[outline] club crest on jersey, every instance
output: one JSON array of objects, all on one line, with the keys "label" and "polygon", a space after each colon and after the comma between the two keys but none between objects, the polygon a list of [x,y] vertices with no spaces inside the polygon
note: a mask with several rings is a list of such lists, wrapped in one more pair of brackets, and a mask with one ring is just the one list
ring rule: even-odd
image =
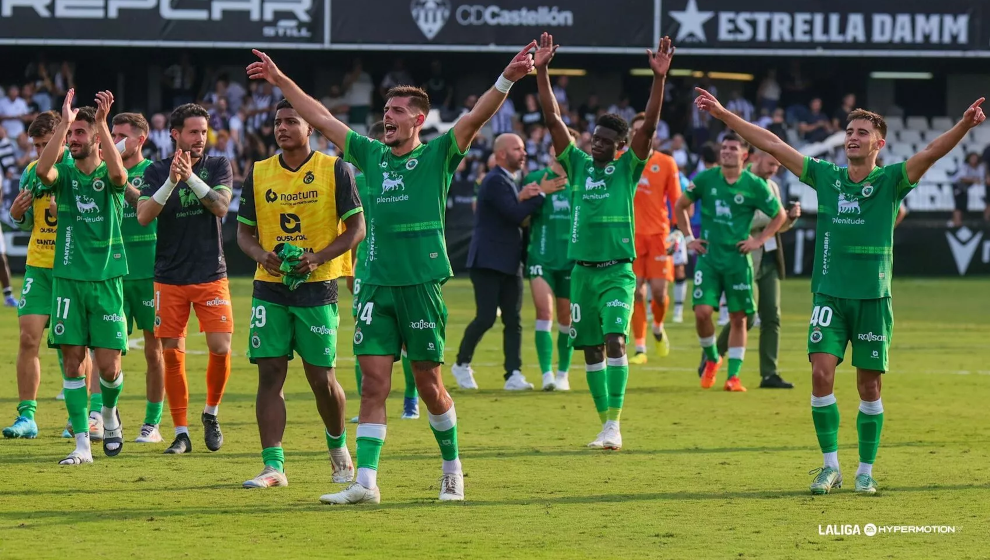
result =
[{"label": "club crest on jersey", "polygon": [[253,348],[258,349],[261,345],[261,341],[259,336],[257,335],[253,335],[251,339],[251,343]]},{"label": "club crest on jersey", "polygon": [[384,160],[380,163],[380,166],[382,169],[386,169],[388,165],[387,163],[388,162]]},{"label": "club crest on jersey", "polygon": [[660,169],[659,165],[655,164],[654,163],[651,167],[651,172],[656,173],[658,173]]},{"label": "club crest on jersey", "polygon": [[353,341],[354,344],[359,345],[363,342],[363,334],[360,329],[357,329],[354,334]]},{"label": "club crest on jersey", "polygon": [[866,183],[863,187],[861,193],[863,197],[868,197],[874,192],[874,188],[870,183]]},{"label": "club crest on jersey", "polygon": [[205,181],[208,178],[209,174],[208,170],[205,167],[200,170],[199,175],[201,179]]},{"label": "club crest on jersey", "polygon": [[310,184],[315,180],[315,176],[312,171],[308,171],[305,175],[303,180],[304,184]]},{"label": "club crest on jersey", "polygon": [[130,180],[130,183],[132,187],[140,189],[140,188],[143,183],[143,178],[139,176],[140,177],[135,177]]},{"label": "club crest on jersey", "polygon": [[405,166],[407,170],[411,170],[415,169],[418,164],[418,160],[414,158],[408,161]]},{"label": "club crest on jersey", "polygon": [[744,196],[740,193],[734,196],[734,202],[739,205],[743,204],[744,200]]},{"label": "club crest on jersey", "polygon": [[55,327],[54,330],[55,334],[60,336],[60,335],[64,334],[65,330],[65,327],[63,323],[59,322]]},{"label": "club crest on jersey", "polygon": [[94,191],[99,192],[103,191],[105,187],[105,185],[102,179],[95,179],[92,185]]},{"label": "club crest on jersey", "polygon": [[615,166],[611,164],[607,165],[604,170],[605,175],[612,175],[615,171]]}]

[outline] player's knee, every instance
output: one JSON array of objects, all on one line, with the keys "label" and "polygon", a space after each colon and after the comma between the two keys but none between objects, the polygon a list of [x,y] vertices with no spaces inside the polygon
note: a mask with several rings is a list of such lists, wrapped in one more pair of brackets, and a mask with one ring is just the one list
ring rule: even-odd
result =
[{"label": "player's knee", "polygon": [[31,332],[29,329],[22,329],[20,333],[20,351],[23,353],[37,353],[40,343],[41,336],[40,333]]},{"label": "player's knee", "polygon": [[210,353],[218,355],[227,355],[230,353],[231,341],[229,339],[217,339],[208,341],[208,346]]},{"label": "player's knee", "polygon": [[552,313],[550,308],[545,306],[536,306],[536,319],[540,321],[548,321],[552,320]]},{"label": "player's knee", "polygon": [[604,354],[603,347],[587,347],[584,349],[585,359],[587,364],[598,364],[604,361],[605,357]]},{"label": "player's knee", "polygon": [[277,362],[266,360],[259,360],[259,391],[263,391],[278,390],[282,385],[282,380],[285,373]]},{"label": "player's knee", "polygon": [[710,321],[712,317],[713,313],[713,309],[709,306],[703,306],[699,305],[694,308],[694,312],[697,319],[701,321]]},{"label": "player's knee", "polygon": [[635,297],[635,301],[638,303],[644,302],[645,300],[645,290],[638,288],[637,288],[634,293]]},{"label": "player's knee", "polygon": [[606,352],[608,357],[615,358],[619,358],[625,355],[625,336],[614,334],[606,335]]},{"label": "player's knee", "polygon": [[747,322],[747,316],[745,312],[734,312],[730,314],[730,322],[733,328],[740,328],[745,329]]},{"label": "player's knee", "polygon": [[858,389],[861,399],[865,401],[872,402],[878,400],[880,397],[881,390],[880,375],[872,375],[870,376],[861,376],[858,380]]},{"label": "player's knee", "polygon": [[65,371],[65,376],[68,378],[80,378],[85,377],[85,373],[82,368],[82,361],[77,358],[73,358],[66,356],[63,359],[63,364]]}]

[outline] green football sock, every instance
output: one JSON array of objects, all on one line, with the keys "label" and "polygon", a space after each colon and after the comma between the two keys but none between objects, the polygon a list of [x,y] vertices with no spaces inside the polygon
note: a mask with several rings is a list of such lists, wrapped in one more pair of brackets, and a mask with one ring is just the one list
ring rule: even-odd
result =
[{"label": "green football sock", "polygon": [[363,376],[359,361],[356,360],[355,365],[355,371],[357,391],[360,397],[362,393],[362,380]]},{"label": "green football sock", "polygon": [[33,400],[24,400],[19,403],[17,407],[18,412],[19,416],[22,416],[32,420],[35,418],[35,414],[37,407],[37,401]]},{"label": "green football sock", "polygon": [[709,337],[699,337],[700,344],[707,360],[713,362],[717,362],[719,358],[716,345],[716,337],[713,335]]},{"label": "green football sock", "polygon": [[598,364],[586,364],[586,377],[590,392],[594,402],[596,410],[603,425],[607,419],[607,414],[609,406],[608,389],[608,381],[605,370],[605,361]]},{"label": "green football sock", "polygon": [[160,424],[163,410],[163,401],[155,403],[150,401],[146,401],[146,412],[144,422],[145,424],[154,425]]},{"label": "green football sock", "polygon": [[861,463],[873,464],[877,454],[884,417],[883,410],[880,400],[873,402],[862,401],[857,418],[857,427],[859,442],[859,454]]},{"label": "green football sock", "polygon": [[87,401],[88,394],[85,377],[67,378],[63,380],[63,392],[65,400],[65,404],[73,432],[77,434],[82,433],[88,433],[89,427]]},{"label": "green football sock", "polygon": [[[100,413],[102,408],[104,404],[103,393],[94,393],[90,395],[89,402],[89,409],[98,413]],[[93,375],[98,375],[95,371]]]},{"label": "green football sock", "polygon": [[401,360],[405,381],[404,398],[411,399],[418,399],[418,393],[413,370],[410,359],[405,351],[402,351]]},{"label": "green football sock", "polygon": [[452,461],[457,459],[459,454],[457,433],[456,414],[453,404],[448,411],[440,415],[429,414],[429,420],[431,427],[440,449],[443,460],[448,461]]},{"label": "green football sock", "polygon": [[329,450],[345,447],[346,443],[346,427],[340,436],[336,437],[332,436],[329,432],[325,430],[325,434],[327,446]]},{"label": "green football sock", "polygon": [[383,424],[359,424],[357,430],[356,444],[357,448],[357,469],[366,468],[377,471],[379,463],[381,450],[383,446],[387,427]]},{"label": "green football sock", "polygon": [[557,337],[558,363],[558,371],[563,372],[568,372],[571,364],[573,353],[573,348],[569,334],[569,325],[565,326],[560,326],[560,330]]},{"label": "green football sock", "polygon": [[112,381],[107,381],[101,377],[100,380],[103,396],[102,400],[104,406],[111,409],[117,406],[118,399],[123,387],[124,379],[124,373],[119,371],[116,379]]},{"label": "green football sock", "polygon": [[743,364],[745,353],[745,347],[730,347],[728,350],[728,378],[738,377]]},{"label": "green football sock", "polygon": [[608,403],[607,420],[619,421],[624,400],[628,378],[628,360],[625,355],[620,358],[608,358],[607,374],[608,382]]},{"label": "green football sock", "polygon": [[284,473],[284,452],[282,447],[270,447],[262,449],[262,458],[265,465],[273,468],[282,473]]},{"label": "green football sock", "polygon": [[535,343],[540,373],[552,372],[553,340],[550,331],[551,325],[551,321],[547,321],[537,320],[535,330]]},{"label": "green football sock", "polygon": [[840,422],[839,412],[834,395],[829,395],[825,397],[812,397],[812,416],[817,436],[822,453],[830,453],[837,452],[838,444],[837,436]]}]

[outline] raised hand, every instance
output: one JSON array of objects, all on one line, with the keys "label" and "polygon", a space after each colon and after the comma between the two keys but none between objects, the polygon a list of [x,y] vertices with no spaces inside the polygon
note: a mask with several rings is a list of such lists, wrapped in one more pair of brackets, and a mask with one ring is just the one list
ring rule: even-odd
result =
[{"label": "raised hand", "polygon": [[97,122],[105,122],[109,114],[110,108],[114,101],[113,94],[109,91],[101,91],[96,94],[96,102],[97,106],[96,117]]},{"label": "raised hand", "polygon": [[543,69],[547,67],[554,56],[560,45],[553,45],[553,36],[545,32],[541,36],[535,55],[535,66],[539,69]]},{"label": "raised hand", "polygon": [[178,159],[177,171],[179,180],[186,181],[192,174],[192,168],[190,152],[186,151],[177,155],[173,163]]},{"label": "raised hand", "polygon": [[72,109],[72,102],[74,98],[74,88],[70,88],[66,93],[62,108],[62,121],[70,125],[75,119],[79,109]]},{"label": "raised hand", "polygon": [[538,45],[536,41],[532,41],[527,45],[516,55],[505,69],[503,73],[506,79],[514,82],[526,76],[534,67],[533,60],[529,52]]},{"label": "raised hand", "polygon": [[261,79],[277,86],[279,82],[285,78],[285,76],[268,55],[260,50],[254,49],[252,51],[260,60],[252,63],[246,67],[247,74],[250,79]]},{"label": "raised hand", "polygon": [[698,94],[698,96],[695,100],[695,104],[699,109],[708,113],[714,117],[720,119],[728,112],[711,93],[701,88],[696,87],[695,90]]},{"label": "raised hand", "polygon": [[962,121],[970,128],[974,128],[986,120],[986,116],[980,106],[986,99],[982,97],[974,102],[965,112]]},{"label": "raised hand", "polygon": [[664,36],[661,40],[656,52],[647,49],[647,53],[649,57],[649,63],[655,77],[666,76],[671,64],[675,49],[671,44],[671,40],[668,36]]},{"label": "raised hand", "polygon": [[170,168],[169,176],[170,180],[173,184],[177,184],[180,180],[179,175],[179,167],[182,161],[181,157],[183,153],[181,149],[176,149]]}]

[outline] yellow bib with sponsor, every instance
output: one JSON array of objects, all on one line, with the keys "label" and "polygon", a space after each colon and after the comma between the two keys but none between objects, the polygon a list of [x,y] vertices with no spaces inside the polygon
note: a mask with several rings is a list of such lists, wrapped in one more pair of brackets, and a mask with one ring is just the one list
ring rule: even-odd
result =
[{"label": "yellow bib with sponsor", "polygon": [[[57,231],[57,215],[51,213],[50,209],[51,193],[49,192],[33,200],[32,205],[34,220],[26,257],[26,264],[33,267],[49,269],[53,269]],[[34,174],[34,167],[37,162],[32,162],[24,172]]]},{"label": "yellow bib with sponsor", "polygon": [[[267,251],[277,251],[283,243],[289,243],[310,252],[317,252],[328,246],[345,229],[337,213],[334,165],[338,158],[314,151],[308,161],[295,171],[284,168],[278,155],[257,163],[253,166],[253,183],[259,243]],[[307,282],[323,282],[351,274],[351,255],[349,251],[321,265],[310,276]],[[254,279],[266,282],[281,283],[281,278],[270,274],[259,265]]]}]

